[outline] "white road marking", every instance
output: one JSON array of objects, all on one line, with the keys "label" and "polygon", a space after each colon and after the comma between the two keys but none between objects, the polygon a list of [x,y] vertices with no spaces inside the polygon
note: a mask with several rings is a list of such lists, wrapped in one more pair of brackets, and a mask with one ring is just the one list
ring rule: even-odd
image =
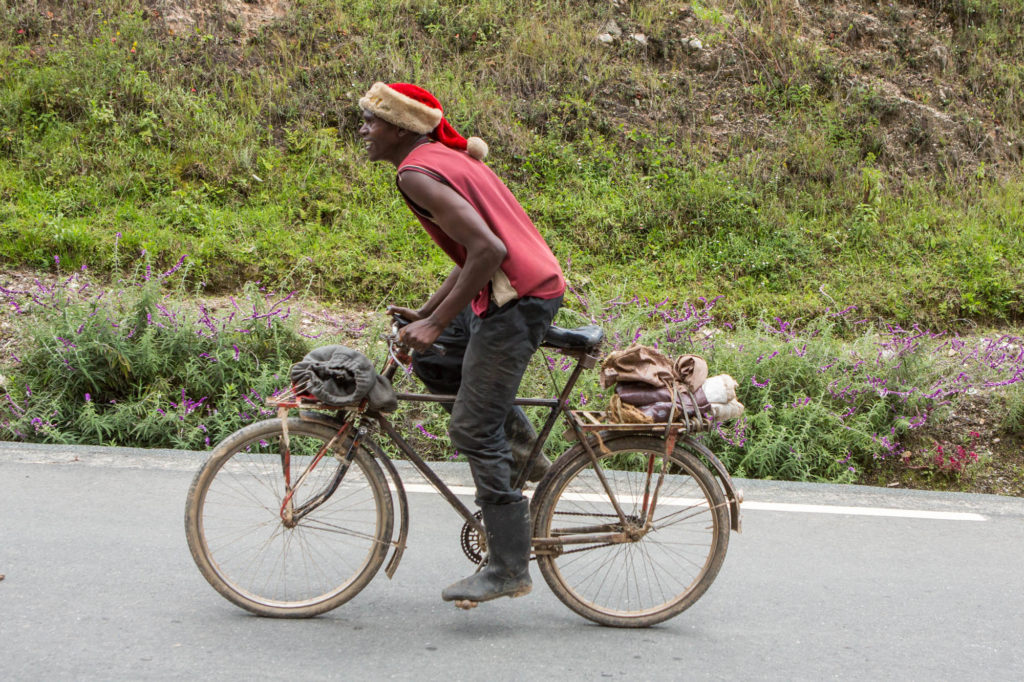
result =
[{"label": "white road marking", "polygon": [[[741,511],[769,511],[797,513],[828,514],[904,518],[913,518],[956,521],[986,521],[986,517],[980,514],[968,512],[954,512],[875,507],[862,507],[760,502],[751,500],[741,503]],[[659,499],[659,505],[680,506],[691,506],[703,500],[670,497]],[[405,490],[410,493],[424,493],[439,494],[430,484],[405,484]],[[606,498],[597,494],[570,494],[570,498],[579,501],[599,501]],[[448,486],[455,495],[475,495],[475,489],[469,486]],[[529,490],[524,493],[530,498],[533,491]]]},{"label": "white road marking", "polygon": [[744,501],[741,506],[741,510],[774,511],[806,513],[852,515],[909,518],[963,521],[986,521],[986,517],[980,514],[967,512],[950,512],[892,508],[819,505],[783,503],[767,503],[752,501]]}]

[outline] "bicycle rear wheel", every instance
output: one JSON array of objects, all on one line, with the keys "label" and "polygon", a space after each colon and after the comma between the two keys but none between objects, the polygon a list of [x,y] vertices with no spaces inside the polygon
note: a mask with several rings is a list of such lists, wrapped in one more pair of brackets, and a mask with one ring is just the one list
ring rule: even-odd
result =
[{"label": "bicycle rear wheel", "polygon": [[[670,457],[669,470],[658,493],[657,505],[646,531],[630,541],[614,543],[596,536],[620,533],[625,529],[583,446],[577,445],[558,462],[550,480],[534,500],[534,538],[595,535],[595,541],[578,544],[564,543],[553,553],[538,552],[537,562],[544,578],[558,598],[576,613],[605,626],[646,627],[680,614],[700,598],[714,580],[725,557],[729,536],[729,514],[724,495],[708,469],[692,454],[679,445]],[[644,499],[652,498],[664,456],[665,440],[649,436],[630,436],[607,443],[608,453],[597,452],[603,473],[627,520],[639,528],[645,526]],[[640,471],[612,470],[611,465],[640,467]]]},{"label": "bicycle rear wheel", "polygon": [[[295,509],[323,493],[330,493],[326,500],[291,527],[282,520],[281,511],[286,492],[281,452],[282,421],[273,419],[246,426],[219,444],[194,479],[187,497],[185,524],[189,548],[202,574],[218,592],[234,604],[262,616],[299,618],[314,616],[334,608],[351,599],[371,580],[385,559],[393,528],[392,498],[380,467],[359,447],[345,476],[337,483],[341,455],[347,451],[350,438],[340,439],[309,473],[292,498]],[[329,443],[337,431],[293,418],[288,420],[291,480],[293,485],[315,455]]]}]

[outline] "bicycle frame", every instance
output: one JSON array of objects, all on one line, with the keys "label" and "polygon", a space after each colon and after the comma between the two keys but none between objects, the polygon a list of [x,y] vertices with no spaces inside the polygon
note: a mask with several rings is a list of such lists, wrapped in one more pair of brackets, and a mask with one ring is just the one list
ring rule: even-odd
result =
[{"label": "bicycle frame", "polygon": [[[393,541],[394,551],[384,572],[391,578],[405,549],[407,533],[408,505],[403,485],[396,469],[374,440],[365,435],[368,422],[374,422],[401,453],[467,523],[483,536],[483,525],[399,432],[384,414],[369,415],[363,412],[364,404],[359,409],[359,424],[355,436],[371,449],[378,460],[383,462],[398,495],[401,522],[397,541]],[[282,468],[286,483],[287,494],[281,509],[281,516],[286,525],[295,522],[325,500],[338,486],[348,467],[354,448],[354,441],[350,444],[334,479],[326,488],[297,510],[293,510],[291,501],[295,491],[320,461],[331,445],[354,426],[354,417],[341,418],[320,413],[300,413],[300,418],[321,423],[337,430],[336,437],[313,457],[293,486],[291,482],[290,459],[286,431],[282,455]],[[580,351],[563,351],[564,355],[576,358],[576,364],[557,398],[515,398],[513,405],[548,408],[549,412],[528,459],[538,456],[560,415],[581,442],[585,442],[584,434],[569,407],[569,397],[583,370],[594,367],[599,357]],[[436,403],[454,403],[455,395],[396,392],[398,401]],[[273,401],[283,422],[289,410],[303,407],[326,409],[322,406],[297,398]],[[392,353],[380,374],[391,380],[401,365]],[[626,519],[605,482],[605,488],[619,513],[621,523],[625,523]],[[525,467],[514,484],[518,489],[523,487],[527,473]],[[573,543],[575,538],[564,537],[560,542]],[[590,452],[596,463],[596,454]]]},{"label": "bicycle frame", "polygon": [[[290,483],[290,455],[285,437],[282,465],[288,492],[280,513],[287,526],[314,509],[336,490],[347,469],[356,446],[359,441],[371,449],[392,480],[399,504],[400,522],[397,540],[392,541],[393,551],[384,572],[392,579],[406,547],[409,513],[405,489],[397,470],[377,443],[365,434],[373,422],[477,534],[484,535],[484,526],[401,434],[385,415],[364,413],[365,404],[343,418],[322,413],[300,413],[300,419],[321,423],[337,430],[336,436],[309,463],[294,485]],[[576,364],[557,398],[516,398],[512,404],[528,407],[544,407],[549,411],[530,454],[529,460],[539,455],[560,415],[594,465],[594,470],[618,517],[618,523],[576,529],[574,534],[532,539],[535,553],[559,553],[563,545],[631,542],[638,531],[636,522],[627,517],[606,478],[588,433],[596,431],[606,432],[606,437],[653,431],[650,425],[609,425],[596,422],[588,424],[569,407],[569,397],[582,372],[595,366],[599,356],[580,350],[561,350],[562,354],[576,359]],[[354,427],[355,432],[333,481],[309,501],[296,510],[291,507],[292,495],[330,447]],[[739,532],[739,506],[743,495],[734,489],[726,468],[710,451],[685,436],[688,445],[711,463],[718,474],[731,510],[732,528]],[[654,456],[648,462],[648,476],[639,528],[653,516],[661,487],[668,470],[668,457],[664,458],[660,471],[654,472]],[[399,401],[429,403],[454,403],[456,395],[403,392],[395,392]],[[681,431],[690,431],[691,424],[657,425],[666,440],[666,453],[673,450]],[[276,401],[279,415],[286,419],[289,409],[307,407],[315,409],[328,409],[315,403],[309,404],[297,398],[293,401]],[[401,365],[397,357],[392,353],[380,374],[391,380]],[[523,488],[528,467],[524,467],[515,481],[515,488]],[[650,486],[655,475],[654,488]]]},{"label": "bicycle frame", "polygon": [[[594,367],[598,357],[581,352],[565,352],[577,360],[576,365],[557,398],[515,398],[513,405],[548,408],[549,413],[528,457],[530,461],[540,453],[560,415],[565,419],[566,423],[577,431],[577,437],[582,437],[568,406],[568,399],[583,370]],[[382,430],[424,477],[475,530],[482,534],[484,530],[482,524],[398,432],[390,421],[381,414],[374,417]],[[454,403],[456,395],[397,392],[398,401],[436,403]],[[395,358],[390,358],[381,374],[391,381],[399,366]],[[525,467],[514,483],[514,487],[522,489],[527,474]]]}]

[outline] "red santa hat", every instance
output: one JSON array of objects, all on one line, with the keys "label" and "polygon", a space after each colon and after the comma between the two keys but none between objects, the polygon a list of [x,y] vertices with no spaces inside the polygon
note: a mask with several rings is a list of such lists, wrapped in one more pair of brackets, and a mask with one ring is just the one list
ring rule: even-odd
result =
[{"label": "red santa hat", "polygon": [[430,92],[416,85],[405,83],[385,84],[377,81],[358,102],[361,108],[394,125],[421,134],[425,134],[451,148],[465,151],[475,159],[483,160],[488,152],[488,145],[479,137],[470,137],[468,140],[459,135],[444,117],[442,108],[439,102]]}]

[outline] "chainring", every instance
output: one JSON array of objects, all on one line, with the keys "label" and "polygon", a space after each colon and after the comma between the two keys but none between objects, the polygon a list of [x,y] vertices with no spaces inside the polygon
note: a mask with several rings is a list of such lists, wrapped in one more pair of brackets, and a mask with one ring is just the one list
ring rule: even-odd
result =
[{"label": "chainring", "polygon": [[[465,522],[460,533],[461,545],[463,552],[474,565],[480,566],[484,560],[487,549],[486,544],[486,537],[482,536],[472,524]],[[482,519],[482,515],[480,511],[474,513],[474,518],[478,521]]]}]

